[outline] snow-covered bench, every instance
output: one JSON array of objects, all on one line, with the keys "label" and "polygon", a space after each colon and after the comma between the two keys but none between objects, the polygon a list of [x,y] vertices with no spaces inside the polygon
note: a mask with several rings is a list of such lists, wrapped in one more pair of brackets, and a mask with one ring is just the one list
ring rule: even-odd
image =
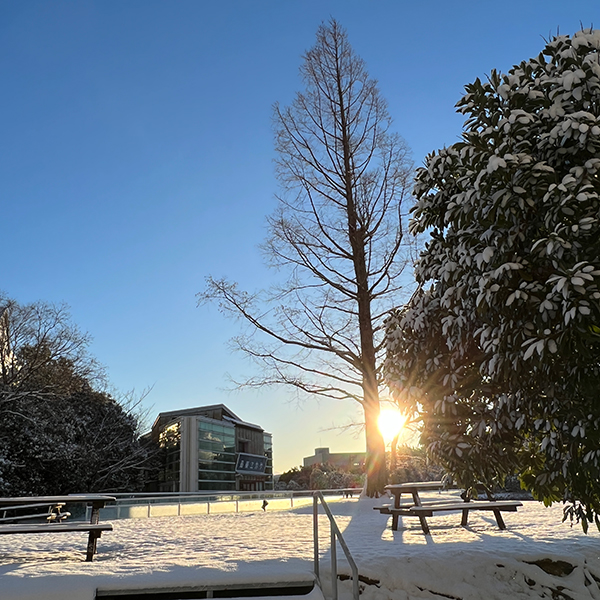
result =
[{"label": "snow-covered bench", "polygon": [[[102,495],[72,495],[70,496],[49,496],[6,498],[0,498],[0,511],[3,515],[0,519],[0,535],[78,532],[88,532],[88,539],[86,561],[92,561],[97,547],[97,541],[103,531],[111,531],[113,528],[111,523],[99,523],[99,511],[109,501],[114,501],[114,497]],[[70,513],[61,513],[60,508],[66,503],[83,503],[87,505],[92,504],[92,509],[90,522],[72,521],[64,521]],[[22,523],[21,521],[30,519],[44,519],[46,522],[32,523]],[[45,508],[47,512],[36,512],[41,508]]]},{"label": "snow-covered bench", "polygon": [[92,561],[93,557],[96,552],[97,540],[103,531],[112,531],[113,527],[111,523],[94,524],[82,522],[58,523],[52,523],[29,524],[0,525],[0,535],[7,534],[34,534],[47,533],[54,534],[62,532],[89,532],[86,556],[86,561]]},{"label": "snow-covered bench", "polygon": [[472,501],[468,502],[442,501],[396,508],[391,505],[385,505],[374,508],[384,514],[391,514],[393,518],[392,529],[396,530],[398,517],[403,516],[418,517],[423,531],[426,535],[431,533],[425,517],[431,517],[440,512],[462,511],[462,515],[461,526],[467,526],[469,512],[481,510],[493,512],[499,528],[505,530],[506,526],[501,514],[502,511],[516,512],[518,507],[523,505],[518,501]]}]

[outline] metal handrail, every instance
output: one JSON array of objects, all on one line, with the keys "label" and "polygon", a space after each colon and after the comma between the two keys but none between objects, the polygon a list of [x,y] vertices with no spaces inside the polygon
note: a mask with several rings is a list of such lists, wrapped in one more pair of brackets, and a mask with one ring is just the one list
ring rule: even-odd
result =
[{"label": "metal handrail", "polygon": [[[217,491],[171,492],[130,492],[126,493],[118,492],[110,492],[110,496],[116,497],[116,502],[125,502],[129,500],[166,500],[170,498],[186,498],[195,497],[199,498],[218,497],[229,499],[234,496],[237,497],[244,497],[261,499],[266,498],[285,498],[312,497],[315,490],[305,489],[300,490],[273,490],[251,491]],[[348,494],[360,494],[361,488],[334,488],[328,489],[318,490],[327,495]]]},{"label": "metal handrail", "polygon": [[[111,493],[115,500],[107,503],[105,510],[116,509],[116,514],[111,514],[110,519],[117,519],[122,518],[121,509],[141,508],[146,506],[148,518],[152,516],[152,509],[156,506],[168,505],[177,507],[178,516],[183,505],[189,504],[206,505],[207,513],[210,513],[211,505],[220,502],[235,502],[235,512],[239,512],[239,508],[245,501],[276,500],[284,500],[289,503],[289,508],[294,508],[296,501],[302,499],[309,501],[313,496],[315,490],[265,490],[248,492],[238,491],[207,491],[185,492],[155,492]],[[319,490],[325,495],[337,495],[352,496],[360,492],[360,488],[341,488],[337,489]]]},{"label": "metal handrail", "polygon": [[338,586],[337,561],[336,538],[339,543],[351,568],[353,585],[353,600],[359,600],[359,578],[358,569],[355,562],[350,553],[349,549],[325,500],[323,494],[319,491],[315,491],[313,495],[313,528],[314,550],[314,571],[316,577],[320,584],[319,553],[318,522],[318,504],[320,500],[330,523],[331,547],[331,572],[332,600],[338,600]]}]

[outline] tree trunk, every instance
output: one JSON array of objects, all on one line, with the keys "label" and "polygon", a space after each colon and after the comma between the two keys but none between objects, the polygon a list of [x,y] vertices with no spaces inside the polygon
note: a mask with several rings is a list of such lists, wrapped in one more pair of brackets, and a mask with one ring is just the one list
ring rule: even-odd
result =
[{"label": "tree trunk", "polygon": [[383,437],[378,428],[379,406],[378,402],[375,404],[364,404],[365,422],[366,444],[366,465],[367,479],[366,494],[371,497],[383,494],[385,486],[387,482],[387,472],[385,460],[385,445]]},{"label": "tree trunk", "polygon": [[350,142],[350,132],[347,117],[347,109],[343,92],[342,69],[338,62],[336,73],[339,106],[340,126],[344,165],[344,179],[349,241],[351,246],[356,282],[356,294],[361,353],[363,368],[363,405],[365,413],[367,484],[367,496],[377,496],[383,493],[387,478],[385,459],[385,445],[378,427],[378,419],[380,412],[380,407],[376,369],[376,358],[371,310],[371,297],[369,287],[369,278],[366,260],[366,245],[365,232],[358,213],[354,192],[356,183],[355,179],[352,148]]},{"label": "tree trunk", "polygon": [[394,437],[391,443],[391,447],[390,454],[391,452],[390,463],[390,473],[394,473],[397,469],[398,457],[397,447],[401,432],[398,432]]}]

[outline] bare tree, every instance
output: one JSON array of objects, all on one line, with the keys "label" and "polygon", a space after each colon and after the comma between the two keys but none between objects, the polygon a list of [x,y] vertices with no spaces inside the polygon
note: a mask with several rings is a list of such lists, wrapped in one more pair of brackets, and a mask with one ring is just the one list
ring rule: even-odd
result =
[{"label": "bare tree", "polygon": [[318,28],[316,45],[305,54],[301,72],[305,87],[289,107],[274,106],[277,175],[282,187],[276,212],[268,219],[269,233],[263,249],[270,264],[285,271],[288,280],[267,292],[249,295],[227,281],[209,278],[207,289],[199,295],[200,301],[217,300],[223,310],[251,324],[250,332],[235,339],[233,344],[263,365],[262,375],[246,381],[244,385],[287,384],[306,392],[337,399],[355,399],[364,409],[367,452],[368,495],[379,494],[386,482],[385,447],[378,426],[383,314],[398,301],[400,278],[408,258],[402,227],[402,202],[408,191],[412,167],[405,141],[389,131],[391,120],[375,81],[368,76],[363,60],[353,52],[345,32],[334,19]]},{"label": "bare tree", "polygon": [[0,384],[24,387],[31,389],[53,386],[45,371],[52,364],[52,373],[57,374],[57,361],[62,362],[71,379],[75,377],[97,387],[103,387],[106,381],[104,369],[87,351],[91,340],[89,335],[80,331],[72,322],[68,307],[63,304],[57,305],[41,301],[28,304],[21,304],[0,292]]}]

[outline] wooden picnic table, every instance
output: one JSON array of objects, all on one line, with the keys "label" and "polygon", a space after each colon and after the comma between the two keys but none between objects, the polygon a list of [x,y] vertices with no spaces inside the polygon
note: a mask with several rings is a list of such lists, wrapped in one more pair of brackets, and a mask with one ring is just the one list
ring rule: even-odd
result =
[{"label": "wooden picnic table", "polygon": [[426,491],[434,491],[442,489],[444,485],[441,481],[429,481],[425,482],[412,482],[386,485],[384,489],[394,496],[394,508],[400,508],[401,504],[401,494],[411,494],[415,506],[421,506],[422,504],[419,494],[419,492]]},{"label": "wooden picnic table", "polygon": [[[510,511],[515,512],[522,503],[517,501],[491,501],[473,502],[467,499],[463,502],[452,499],[423,503],[418,492],[440,490],[444,487],[442,481],[430,481],[428,482],[411,482],[384,486],[394,499],[393,505],[385,505],[374,508],[384,514],[392,514],[392,530],[397,531],[400,516],[409,516],[418,517],[423,531],[427,536],[430,532],[426,517],[431,516],[438,512],[462,511],[461,525],[465,527],[468,523],[468,515],[471,510],[489,510],[493,511],[498,527],[504,531],[506,527],[500,511]],[[401,497],[403,493],[412,495],[413,504],[407,505],[401,505]]]},{"label": "wooden picnic table", "polygon": [[[402,494],[411,494],[413,501],[413,506],[422,506],[422,502],[418,492],[425,491],[436,491],[442,489],[444,485],[442,481],[428,481],[426,482],[409,482],[398,484],[393,484],[387,485],[384,489],[390,493],[394,499],[394,509],[401,509],[401,498]],[[400,513],[395,510],[392,513],[392,530],[396,531],[398,528],[398,524]],[[425,517],[419,516],[422,528],[424,524],[427,529]]]},{"label": "wooden picnic table", "polygon": [[[72,494],[74,495],[12,497],[0,498],[0,512],[4,513],[0,527],[0,534],[29,534],[85,531],[89,533],[87,548],[86,561],[92,560],[97,548],[97,540],[103,531],[111,531],[113,526],[109,523],[99,524],[99,511],[110,501],[115,501],[114,497],[101,494]],[[72,521],[64,521],[70,513],[60,513],[60,508],[68,503],[74,504],[81,503],[92,506],[90,522]],[[46,517],[46,523],[31,523],[3,524],[7,521],[18,521]],[[36,512],[39,507],[47,507],[47,513]],[[8,512],[15,513],[7,517]]]}]

